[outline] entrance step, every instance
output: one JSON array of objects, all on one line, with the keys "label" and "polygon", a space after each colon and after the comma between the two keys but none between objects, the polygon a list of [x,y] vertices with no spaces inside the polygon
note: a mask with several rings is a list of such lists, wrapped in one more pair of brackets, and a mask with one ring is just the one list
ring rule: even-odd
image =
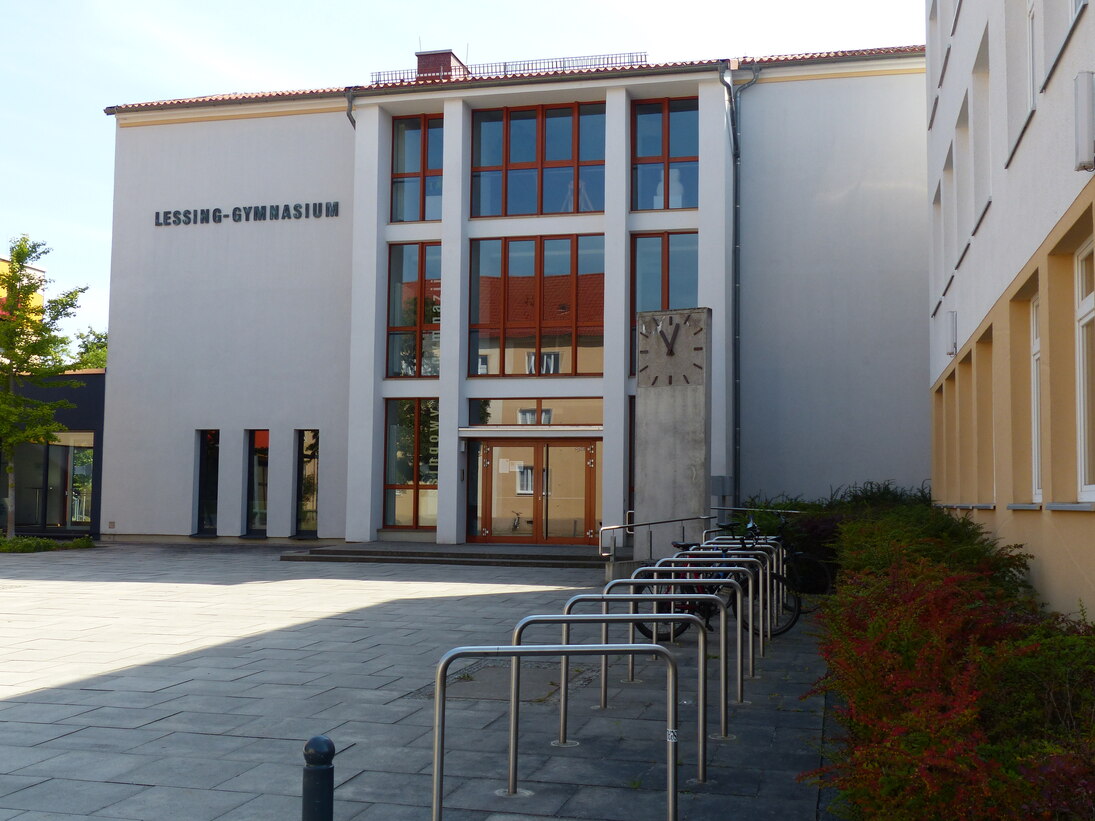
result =
[{"label": "entrance step", "polygon": [[282,554],[282,561],[396,563],[451,565],[516,566],[555,568],[603,569],[607,561],[599,556],[595,546],[568,545],[460,545],[450,546],[372,543],[368,545],[325,546]]}]

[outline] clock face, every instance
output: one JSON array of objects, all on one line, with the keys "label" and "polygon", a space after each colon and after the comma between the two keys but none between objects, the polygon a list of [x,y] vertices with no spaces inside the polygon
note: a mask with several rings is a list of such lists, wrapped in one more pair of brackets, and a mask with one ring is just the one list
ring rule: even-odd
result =
[{"label": "clock face", "polygon": [[640,387],[677,387],[703,385],[705,378],[705,351],[707,343],[704,315],[698,312],[679,312],[662,314],[648,314],[638,321],[637,378]]}]

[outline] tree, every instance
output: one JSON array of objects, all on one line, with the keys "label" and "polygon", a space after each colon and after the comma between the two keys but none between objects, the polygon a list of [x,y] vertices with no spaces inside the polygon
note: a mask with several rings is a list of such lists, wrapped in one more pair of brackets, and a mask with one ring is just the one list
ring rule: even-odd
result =
[{"label": "tree", "polygon": [[89,326],[86,332],[76,332],[77,350],[75,357],[69,366],[72,369],[96,369],[105,368],[107,363],[108,335],[107,331],[96,331],[93,327]]},{"label": "tree", "polygon": [[51,299],[44,299],[44,291],[49,282],[44,273],[31,265],[50,251],[43,242],[31,240],[25,234],[11,241],[8,266],[0,266],[0,362],[0,450],[6,462],[7,480],[7,509],[6,536],[14,537],[15,509],[15,452],[18,445],[26,443],[48,443],[56,440],[55,434],[65,427],[55,420],[55,411],[72,405],[64,401],[47,402],[22,395],[24,386],[72,386],[80,383],[55,379],[67,368],[66,356],[69,340],[58,331],[61,320],[72,316],[86,287],[73,289]]}]

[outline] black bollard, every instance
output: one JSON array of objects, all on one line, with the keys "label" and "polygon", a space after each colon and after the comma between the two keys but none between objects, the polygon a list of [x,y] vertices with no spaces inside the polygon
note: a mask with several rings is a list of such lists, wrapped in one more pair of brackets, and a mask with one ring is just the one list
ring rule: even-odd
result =
[{"label": "black bollard", "polygon": [[330,738],[320,735],[312,738],[305,744],[303,752],[306,763],[303,770],[302,793],[302,821],[333,821],[334,773],[333,761],[335,754],[335,747]]}]

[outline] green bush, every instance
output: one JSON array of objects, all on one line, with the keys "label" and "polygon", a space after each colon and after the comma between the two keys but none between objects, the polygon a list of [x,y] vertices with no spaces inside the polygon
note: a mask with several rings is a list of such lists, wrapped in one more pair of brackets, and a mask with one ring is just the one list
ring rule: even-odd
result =
[{"label": "green bush", "polygon": [[0,538],[0,553],[22,553],[45,552],[73,548],[78,549],[95,547],[95,543],[90,537],[85,535],[67,542],[59,541],[44,537],[17,536],[10,539]]}]

